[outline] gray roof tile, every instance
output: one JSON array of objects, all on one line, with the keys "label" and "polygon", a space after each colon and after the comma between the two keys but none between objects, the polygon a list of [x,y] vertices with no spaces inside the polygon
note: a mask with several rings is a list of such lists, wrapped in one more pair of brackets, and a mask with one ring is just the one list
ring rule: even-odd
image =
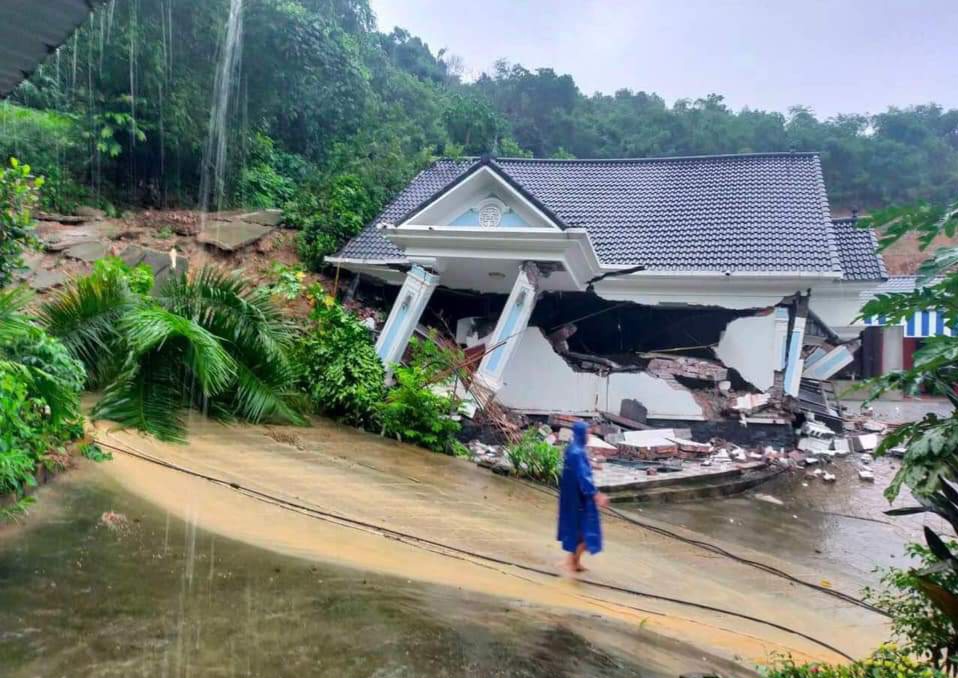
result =
[{"label": "gray roof tile", "polygon": [[856,219],[852,218],[832,220],[838,245],[840,259],[845,278],[852,280],[883,280],[888,277],[884,262],[878,251],[878,245],[875,233],[870,229],[864,229],[856,227]]},{"label": "gray roof tile", "polygon": [[[847,266],[858,279],[866,279],[882,265],[857,232],[842,233],[830,221],[819,159],[815,154],[786,153],[617,160],[552,160],[496,159],[489,163],[567,226],[587,229],[603,265],[643,265],[652,270],[767,272],[781,271],[840,272]],[[366,230],[348,243],[339,254],[341,258],[383,261],[402,261],[402,252],[388,242],[374,227],[381,222],[394,223],[451,186],[483,160],[439,160],[417,176]]]}]

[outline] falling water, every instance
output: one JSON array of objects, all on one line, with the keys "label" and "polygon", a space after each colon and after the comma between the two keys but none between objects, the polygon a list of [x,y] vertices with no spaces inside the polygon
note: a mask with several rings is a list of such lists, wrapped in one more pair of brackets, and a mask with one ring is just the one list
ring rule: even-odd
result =
[{"label": "falling water", "polygon": [[210,207],[210,198],[213,197],[213,204],[217,210],[222,207],[227,156],[227,140],[228,136],[227,123],[230,103],[241,66],[242,20],[243,0],[231,0],[225,38],[220,50],[220,58],[215,77],[208,135],[203,160],[200,193],[200,201],[203,217]]}]

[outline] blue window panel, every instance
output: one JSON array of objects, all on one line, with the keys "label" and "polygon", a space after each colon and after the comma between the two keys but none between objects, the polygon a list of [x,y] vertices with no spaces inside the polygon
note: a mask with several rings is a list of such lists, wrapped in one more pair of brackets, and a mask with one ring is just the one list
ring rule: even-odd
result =
[{"label": "blue window panel", "polygon": [[935,336],[945,336],[944,313],[940,311],[936,313],[936,321]]},{"label": "blue window panel", "polygon": [[479,219],[478,212],[473,209],[469,209],[450,223],[453,226],[479,226]]},{"label": "blue window panel", "polygon": [[916,324],[915,313],[908,318],[906,325],[906,337],[914,338],[916,335]]},{"label": "blue window panel", "polygon": [[527,227],[528,225],[515,211],[508,211],[503,213],[500,222],[500,226],[505,227]]},{"label": "blue window panel", "polygon": [[928,311],[921,311],[921,336],[926,337],[930,336],[930,315]]}]

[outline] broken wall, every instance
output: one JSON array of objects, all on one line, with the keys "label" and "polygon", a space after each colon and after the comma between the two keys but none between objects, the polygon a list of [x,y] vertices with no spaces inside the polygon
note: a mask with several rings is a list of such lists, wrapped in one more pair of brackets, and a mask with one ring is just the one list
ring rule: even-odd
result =
[{"label": "broken wall", "polygon": [[603,411],[618,413],[623,399],[636,399],[646,407],[650,418],[668,418],[684,420],[700,420],[704,418],[702,407],[697,403],[691,392],[645,372],[614,372],[607,375],[575,370],[557,353],[538,327],[529,327],[524,333],[503,375],[503,386],[497,396],[497,401],[506,407],[531,413],[563,413],[579,415],[591,415]]},{"label": "broken wall", "polygon": [[776,320],[773,312],[765,315],[739,318],[732,320],[726,327],[715,350],[716,357],[726,366],[734,369],[748,382],[761,391],[768,391],[774,383],[774,375],[779,363],[779,358],[776,354],[776,345],[775,336]]}]

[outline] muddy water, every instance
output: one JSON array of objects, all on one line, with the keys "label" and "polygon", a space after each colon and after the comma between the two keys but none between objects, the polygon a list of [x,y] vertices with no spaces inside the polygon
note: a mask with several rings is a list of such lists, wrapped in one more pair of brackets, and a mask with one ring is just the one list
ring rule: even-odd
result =
[{"label": "muddy water", "polygon": [[[843,578],[851,591],[876,584],[879,578],[875,567],[906,566],[905,543],[922,542],[921,527],[925,521],[938,524],[933,517],[889,517],[883,514],[890,506],[882,494],[897,470],[897,460],[879,459],[871,465],[876,477],[874,483],[860,481],[857,474],[859,463],[855,454],[822,467],[838,476],[834,484],[806,477],[804,470],[785,474],[745,495],[680,504],[626,507],[634,515],[681,527],[728,545],[745,547],[821,573],[823,578]],[[894,505],[912,505],[910,498],[902,496]]]},{"label": "muddy water", "polygon": [[[680,670],[704,670],[701,657],[675,646],[665,648],[643,643],[642,635],[581,615],[561,614],[462,591],[288,557],[214,536],[159,510],[120,489],[97,468],[85,468],[43,490],[40,504],[25,527],[0,531],[0,676],[9,677],[177,678],[214,676],[329,677],[550,676],[675,676]],[[117,528],[106,527],[100,518],[106,510],[122,514],[128,521]]]}]

